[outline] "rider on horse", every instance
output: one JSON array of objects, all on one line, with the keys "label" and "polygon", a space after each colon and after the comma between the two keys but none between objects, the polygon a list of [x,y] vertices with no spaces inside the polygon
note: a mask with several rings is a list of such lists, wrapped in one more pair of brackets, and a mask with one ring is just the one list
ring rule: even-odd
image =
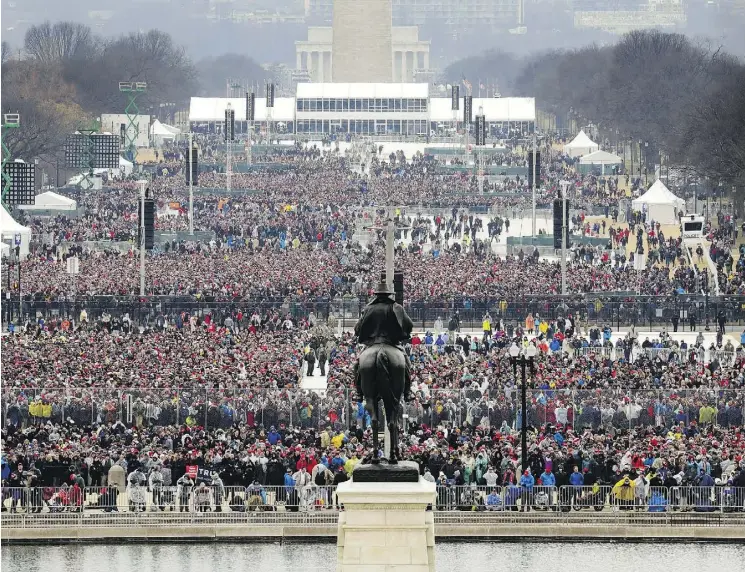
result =
[{"label": "rider on horse", "polygon": [[[360,343],[368,347],[378,344],[384,344],[395,348],[403,353],[406,365],[406,375],[404,387],[404,397],[405,401],[410,401],[411,385],[410,364],[409,360],[400,344],[410,339],[413,323],[402,306],[394,301],[391,291],[385,282],[381,282],[375,292],[375,297],[365,309],[362,316],[355,325],[355,332]],[[354,374],[355,386],[361,401],[363,394],[359,372],[359,361],[354,366]]]}]

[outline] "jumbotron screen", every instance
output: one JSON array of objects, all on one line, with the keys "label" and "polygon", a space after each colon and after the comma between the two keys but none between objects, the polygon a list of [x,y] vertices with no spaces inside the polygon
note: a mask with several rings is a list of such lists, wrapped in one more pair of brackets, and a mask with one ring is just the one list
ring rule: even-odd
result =
[{"label": "jumbotron screen", "polygon": [[119,135],[103,134],[94,134],[90,136],[82,134],[72,134],[67,137],[65,148],[65,161],[68,167],[75,168],[96,168],[113,169],[119,167],[121,137]]},{"label": "jumbotron screen", "polygon": [[35,181],[35,165],[31,163],[19,162],[9,162],[4,167],[4,171],[11,178],[10,188],[5,198],[5,202],[10,205],[30,205],[35,203],[36,190]]}]

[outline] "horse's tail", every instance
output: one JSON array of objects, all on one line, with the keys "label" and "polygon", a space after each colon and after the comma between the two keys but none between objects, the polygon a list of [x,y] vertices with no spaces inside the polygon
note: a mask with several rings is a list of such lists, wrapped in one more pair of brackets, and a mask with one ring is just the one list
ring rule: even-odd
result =
[{"label": "horse's tail", "polygon": [[[393,377],[391,369],[390,359],[386,350],[381,347],[376,354],[376,366],[378,391],[383,401],[391,404],[395,411],[397,411],[400,397],[394,392],[393,383]],[[384,390],[388,395],[383,395]]]},{"label": "horse's tail", "polygon": [[390,388],[391,373],[390,370],[390,360],[383,346],[376,348],[376,382],[379,394],[382,387]]}]

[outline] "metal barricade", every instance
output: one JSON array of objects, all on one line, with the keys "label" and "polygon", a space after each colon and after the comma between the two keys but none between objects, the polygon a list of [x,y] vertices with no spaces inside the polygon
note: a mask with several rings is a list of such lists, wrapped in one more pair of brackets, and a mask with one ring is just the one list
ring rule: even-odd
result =
[{"label": "metal barricade", "polygon": [[[312,484],[301,486],[268,486],[253,484],[247,487],[199,486],[193,487],[129,486],[123,492],[114,487],[87,487],[83,489],[67,486],[55,488],[2,487],[2,511],[12,514],[35,515],[82,513],[100,515],[110,513],[133,514],[172,513],[232,513],[255,512],[290,513],[316,513],[339,509],[335,486],[319,486]],[[564,486],[558,487],[538,485],[530,488],[513,485],[502,487],[467,485],[437,484],[434,508],[439,511],[454,512],[512,511],[517,512],[605,512],[624,511],[658,513],[690,512],[701,513],[745,513],[745,489],[727,485],[658,487],[638,486],[630,478],[627,484],[621,481],[613,485]]]},{"label": "metal barricade", "polygon": [[593,484],[595,485],[570,485],[560,487],[558,495],[558,503],[559,507],[562,512],[589,510],[600,512],[607,508],[612,492],[612,487],[608,485]]}]

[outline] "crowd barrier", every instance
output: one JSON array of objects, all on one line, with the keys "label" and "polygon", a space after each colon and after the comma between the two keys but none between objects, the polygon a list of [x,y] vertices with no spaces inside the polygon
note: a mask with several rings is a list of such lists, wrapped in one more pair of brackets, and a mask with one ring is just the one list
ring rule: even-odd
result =
[{"label": "crowd barrier", "polygon": [[[682,295],[673,299],[657,296],[637,296],[630,293],[588,293],[583,295],[553,296],[527,296],[519,298],[490,298],[484,299],[457,297],[447,300],[413,300],[405,297],[404,305],[417,329],[432,329],[438,318],[446,324],[457,311],[461,330],[480,329],[484,315],[488,312],[494,321],[501,320],[508,324],[524,326],[527,314],[539,315],[542,320],[553,321],[571,314],[584,327],[599,326],[617,329],[633,325],[638,329],[673,331],[672,317],[677,314],[679,318],[679,331],[691,331],[690,318],[694,318],[695,329],[716,331],[718,315],[723,314],[727,326],[739,328],[745,323],[745,296],[712,296]],[[100,318],[104,312],[119,317],[126,313],[137,324],[153,324],[159,314],[172,317],[182,313],[199,315],[219,313],[225,315],[242,311],[246,319],[255,311],[263,312],[278,311],[295,319],[307,317],[312,313],[319,319],[358,319],[369,300],[364,293],[330,298],[326,296],[308,297],[295,296],[228,299],[208,294],[198,298],[187,296],[88,296],[62,300],[47,300],[40,296],[23,295],[23,319],[62,317],[77,319],[84,308],[91,322]],[[16,292],[5,307],[3,319],[18,318],[18,297]]]},{"label": "crowd barrier", "polygon": [[[310,512],[340,509],[334,486],[309,485],[300,487],[254,485],[249,487],[199,486],[193,487],[169,486],[149,488],[145,486],[129,486],[121,492],[116,486],[76,488],[72,487],[20,488],[2,487],[2,512],[31,514],[89,512],[95,513],[180,512]],[[628,486],[595,485],[591,486],[516,486],[437,485],[433,509],[439,511],[514,511],[595,512],[612,511],[745,513],[745,488],[722,485],[708,486],[634,487],[631,480]]]},{"label": "crowd barrier", "polygon": [[[147,427],[177,425],[227,430],[237,423],[265,427],[328,428],[332,431],[354,430],[367,424],[369,419],[356,401],[355,391],[346,388],[322,390],[226,388],[216,387],[131,389],[127,388],[61,388],[21,389],[5,386],[2,390],[2,425],[12,424],[17,427],[70,420],[80,425],[122,423],[127,427]],[[527,389],[526,394],[528,425],[538,427],[549,424],[578,429],[614,428],[620,430],[643,426],[671,426],[694,421],[702,425],[713,424],[723,427],[741,427],[745,418],[745,390],[712,388],[639,390],[613,386],[600,389]],[[522,423],[520,390],[513,388],[485,395],[478,389],[436,389],[415,392],[415,401],[404,404],[402,421],[405,429],[412,425],[489,427],[519,429]]]}]

